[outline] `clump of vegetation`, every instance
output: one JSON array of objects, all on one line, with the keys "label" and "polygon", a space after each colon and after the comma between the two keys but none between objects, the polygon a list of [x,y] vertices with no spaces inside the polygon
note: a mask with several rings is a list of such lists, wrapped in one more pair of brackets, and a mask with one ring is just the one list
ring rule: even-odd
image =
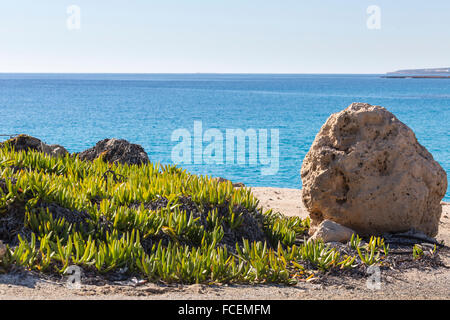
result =
[{"label": "clump of vegetation", "polygon": [[310,219],[288,218],[270,211],[263,212],[249,189],[233,187],[231,182],[220,182],[207,176],[193,175],[176,166],[154,164],[134,165],[105,163],[102,158],[91,161],[82,161],[76,156],[52,157],[33,150],[16,152],[6,144],[0,150],[0,239],[8,245],[0,260],[0,270],[8,270],[18,266],[41,272],[64,274],[71,264],[79,266],[85,271],[103,274],[118,272],[147,278],[152,281],[188,283],[278,283],[292,284],[300,280],[308,280],[318,271],[354,268],[358,263],[368,265],[379,262],[381,253],[387,254],[388,249],[381,238],[372,238],[367,245],[361,247],[359,238],[353,239],[351,244],[356,251],[354,255],[343,254],[337,249],[318,241],[306,241]]},{"label": "clump of vegetation", "polygon": [[389,244],[386,245],[384,238],[371,236],[367,244],[361,245],[361,238],[357,235],[353,234],[350,241],[350,247],[357,251],[359,259],[365,264],[371,266],[369,265],[375,264],[380,262],[382,257],[379,256],[382,254],[386,257],[389,251]]}]

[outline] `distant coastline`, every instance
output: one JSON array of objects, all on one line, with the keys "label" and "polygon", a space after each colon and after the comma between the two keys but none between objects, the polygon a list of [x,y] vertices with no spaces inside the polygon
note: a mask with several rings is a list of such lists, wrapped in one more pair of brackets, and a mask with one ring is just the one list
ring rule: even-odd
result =
[{"label": "distant coastline", "polygon": [[424,76],[416,75],[384,75],[380,77],[383,78],[416,78],[437,79],[450,79],[450,75],[448,76],[428,76],[422,75]]},{"label": "distant coastline", "polygon": [[380,77],[384,78],[421,78],[434,79],[432,78],[439,79],[450,79],[450,67],[448,68],[442,68],[420,69],[416,69],[400,70],[386,73],[386,74]]}]

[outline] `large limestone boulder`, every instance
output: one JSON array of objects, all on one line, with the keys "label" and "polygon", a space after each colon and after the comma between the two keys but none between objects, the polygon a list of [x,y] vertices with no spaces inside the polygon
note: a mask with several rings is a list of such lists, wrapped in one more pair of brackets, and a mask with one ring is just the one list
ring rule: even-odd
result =
[{"label": "large limestone boulder", "polygon": [[316,226],[325,219],[331,220],[350,228],[363,235],[381,234],[387,232],[402,232],[413,228],[430,236],[436,236],[442,209],[440,202],[444,196],[447,188],[447,177],[445,172],[432,156],[417,140],[413,131],[383,107],[360,103],[354,103],[346,109],[330,116],[317,135],[302,164],[301,173],[303,185],[302,199],[312,219],[312,225]]},{"label": "large limestone boulder", "polygon": [[143,148],[139,145],[130,143],[126,140],[112,138],[114,139],[105,139],[98,142],[95,146],[78,154],[81,160],[93,160],[97,158],[102,155],[104,160],[111,163],[116,162],[124,164],[124,163],[131,164],[144,164],[149,162],[148,156]]}]

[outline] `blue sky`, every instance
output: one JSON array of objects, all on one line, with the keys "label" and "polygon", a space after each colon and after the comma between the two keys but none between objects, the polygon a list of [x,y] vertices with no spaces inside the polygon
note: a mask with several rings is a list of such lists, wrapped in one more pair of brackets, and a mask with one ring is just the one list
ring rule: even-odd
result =
[{"label": "blue sky", "polygon": [[[450,66],[450,0],[419,1],[415,0],[344,0],[276,0],[100,0],[13,0],[0,3],[0,72],[32,72],[181,73],[380,73],[397,69]],[[381,30],[368,29],[366,23],[369,16],[365,10],[371,5],[377,5],[381,10]],[[66,11],[69,5],[77,5],[81,10],[79,30],[69,30],[65,24],[69,16]]]}]

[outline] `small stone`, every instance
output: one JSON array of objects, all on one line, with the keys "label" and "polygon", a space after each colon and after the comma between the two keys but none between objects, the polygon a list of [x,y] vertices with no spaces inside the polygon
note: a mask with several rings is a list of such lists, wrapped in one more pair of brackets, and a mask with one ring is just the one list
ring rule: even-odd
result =
[{"label": "small stone", "polygon": [[310,240],[314,240],[321,239],[326,243],[331,242],[336,242],[345,243],[349,241],[354,233],[355,233],[352,229],[348,228],[330,220],[323,220],[319,225],[313,232],[314,232],[310,239]]}]

